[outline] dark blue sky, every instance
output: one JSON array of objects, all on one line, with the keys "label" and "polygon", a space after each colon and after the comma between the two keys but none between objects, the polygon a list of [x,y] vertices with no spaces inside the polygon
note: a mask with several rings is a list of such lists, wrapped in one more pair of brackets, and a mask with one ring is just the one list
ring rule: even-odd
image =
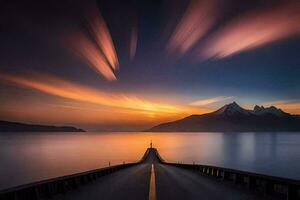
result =
[{"label": "dark blue sky", "polygon": [[[298,1],[254,1],[220,0],[216,6],[218,15],[205,34],[194,43],[192,48],[180,55],[168,52],[166,47],[176,27],[183,18],[190,5],[188,1],[149,0],[129,1],[105,0],[107,1],[99,1],[95,4],[85,1],[47,1],[5,2],[1,9],[0,64],[1,73],[24,74],[35,72],[51,74],[61,78],[108,92],[115,92],[128,93],[151,100],[153,96],[166,100],[171,97],[173,102],[180,104],[188,104],[194,101],[219,97],[230,97],[230,101],[236,101],[247,107],[257,104],[280,101],[283,106],[292,103],[295,107],[300,101],[300,44],[299,29],[291,30],[288,36],[283,36],[246,50],[221,58],[199,59],[197,52],[209,38],[228,24],[234,27],[235,19],[243,19],[243,15],[249,13],[249,18],[257,13],[267,13],[279,15],[273,7],[280,5],[295,4],[296,10],[300,7]],[[108,27],[119,61],[119,69],[115,73],[117,80],[112,82],[107,80],[92,69],[79,57],[73,54],[66,46],[65,40],[72,33],[79,30],[86,31],[85,13],[89,12],[89,8],[95,5],[101,13]],[[129,59],[130,40],[132,28],[137,28],[137,46],[134,61]],[[6,87],[15,87],[1,81],[1,91],[6,91]],[[226,102],[204,105],[209,108],[215,108]],[[293,112],[299,112],[300,108],[294,108]],[[240,43],[237,39],[234,43]],[[273,27],[269,24],[265,25]]]}]

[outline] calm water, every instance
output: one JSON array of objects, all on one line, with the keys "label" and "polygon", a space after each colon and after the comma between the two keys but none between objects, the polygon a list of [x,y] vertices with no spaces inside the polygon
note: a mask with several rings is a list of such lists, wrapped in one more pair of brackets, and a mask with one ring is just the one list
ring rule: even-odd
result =
[{"label": "calm water", "polygon": [[145,150],[149,145],[151,139],[163,158],[167,161],[189,163],[193,162],[197,163],[221,166],[260,173],[296,179],[300,179],[300,132],[298,133],[22,133],[24,134],[4,133],[0,133],[0,188],[4,188],[39,180],[107,166],[110,161],[113,164],[136,161],[141,158]]}]

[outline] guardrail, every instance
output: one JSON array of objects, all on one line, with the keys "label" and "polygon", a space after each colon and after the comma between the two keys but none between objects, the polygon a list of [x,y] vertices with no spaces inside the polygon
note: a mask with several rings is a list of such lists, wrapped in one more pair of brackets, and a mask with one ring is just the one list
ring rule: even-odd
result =
[{"label": "guardrail", "polygon": [[125,168],[136,165],[144,161],[147,157],[149,153],[149,148],[147,150],[139,162],[123,164],[102,168],[88,171],[59,177],[46,180],[18,186],[12,188],[6,189],[0,191],[0,200],[33,200],[44,199],[49,198],[55,195],[60,193],[64,193],[69,190],[77,189],[79,186],[84,185],[106,175]]},{"label": "guardrail", "polygon": [[295,200],[300,199],[300,181],[291,179],[277,177],[260,174],[226,168],[214,166],[193,164],[170,163],[163,160],[156,150],[156,154],[162,164],[164,164],[191,170],[198,172],[202,175],[212,177],[224,181],[230,181],[238,185],[244,186],[246,188],[260,192],[268,196],[276,196],[276,198],[286,199],[291,200]]},{"label": "guardrail", "polygon": [[[208,176],[223,181],[229,181],[249,189],[264,193],[266,197],[271,196],[276,196],[276,198],[285,198],[289,200],[295,200],[300,199],[300,181],[284,178],[264,175],[226,168],[214,166],[194,164],[190,164],[170,163],[163,160],[156,149],[153,148],[159,161],[163,164],[169,165],[195,171],[204,176]],[[19,186],[0,191],[0,200],[33,200],[49,198],[56,194],[63,193],[69,190],[75,189],[82,185],[84,185],[106,175],[125,168],[136,165],[144,161],[147,157],[150,151],[149,147],[139,162],[123,164],[79,173],[46,180],[42,181]]]}]

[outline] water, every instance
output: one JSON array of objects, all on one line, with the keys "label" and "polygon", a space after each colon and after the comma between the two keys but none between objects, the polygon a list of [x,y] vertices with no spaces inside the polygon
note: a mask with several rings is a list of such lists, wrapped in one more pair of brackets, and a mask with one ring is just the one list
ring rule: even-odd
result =
[{"label": "water", "polygon": [[163,158],[170,162],[196,163],[220,166],[277,176],[291,178],[300,180],[300,132],[296,133],[132,133],[0,133],[0,189],[31,182],[92,169],[108,166],[109,162],[113,165],[124,162],[133,162],[139,160],[148,146],[151,139]]}]

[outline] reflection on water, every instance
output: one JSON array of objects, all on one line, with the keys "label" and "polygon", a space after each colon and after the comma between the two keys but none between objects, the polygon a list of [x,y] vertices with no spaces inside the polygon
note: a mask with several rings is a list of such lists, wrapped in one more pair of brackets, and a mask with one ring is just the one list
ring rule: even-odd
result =
[{"label": "reflection on water", "polygon": [[164,159],[171,162],[196,163],[214,165],[291,178],[296,179],[300,179],[300,133],[31,133],[16,134],[10,133],[0,133],[0,188],[10,187],[16,185],[44,179],[97,168],[107,166],[109,162],[116,164],[124,162],[134,162],[141,158],[145,150],[149,145],[151,139]]}]

